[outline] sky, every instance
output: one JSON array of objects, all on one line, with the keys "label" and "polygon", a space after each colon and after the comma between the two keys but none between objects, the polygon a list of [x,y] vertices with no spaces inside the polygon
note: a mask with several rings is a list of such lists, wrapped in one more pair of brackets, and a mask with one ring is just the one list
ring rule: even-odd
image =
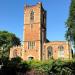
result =
[{"label": "sky", "polygon": [[65,39],[65,33],[67,29],[65,25],[65,23],[69,15],[69,12],[70,0],[0,0],[0,30],[3,30],[1,31],[5,30],[13,33],[18,37],[22,40],[21,41],[23,40],[23,34],[24,18],[24,5],[26,4],[31,5],[35,5],[39,2],[42,2],[44,8],[47,12],[47,24],[46,22],[47,28],[47,38],[51,41],[64,41]]}]

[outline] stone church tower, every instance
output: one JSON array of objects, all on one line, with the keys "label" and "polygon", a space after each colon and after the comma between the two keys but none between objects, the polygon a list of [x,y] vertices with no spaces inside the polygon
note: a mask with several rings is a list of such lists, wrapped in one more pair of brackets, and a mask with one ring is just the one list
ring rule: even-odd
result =
[{"label": "stone church tower", "polygon": [[24,53],[23,58],[28,59],[37,59],[41,60],[42,59],[42,55],[43,45],[45,41],[46,43],[46,12],[42,6],[42,4],[40,2],[36,5],[30,6],[26,5],[24,9],[24,42],[23,46],[24,44],[25,54]]},{"label": "stone church tower", "polygon": [[61,59],[72,59],[72,50],[70,42],[66,41],[50,41],[50,42],[46,40],[46,12],[43,7],[42,4],[43,3],[38,2],[40,3],[38,3],[35,5],[26,5],[24,8],[24,23],[23,38],[23,46],[18,46],[10,48],[10,56],[8,57],[13,58],[18,56],[20,57],[24,60],[33,60],[31,59],[38,60],[47,60],[51,58],[55,59],[55,60],[60,58]]}]

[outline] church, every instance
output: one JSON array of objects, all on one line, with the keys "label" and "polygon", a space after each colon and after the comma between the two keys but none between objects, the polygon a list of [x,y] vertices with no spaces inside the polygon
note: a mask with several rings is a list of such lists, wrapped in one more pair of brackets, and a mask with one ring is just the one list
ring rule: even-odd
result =
[{"label": "church", "polygon": [[33,60],[31,59],[38,60],[47,60],[51,58],[56,59],[54,60],[59,59],[72,59],[72,52],[70,42],[66,41],[49,41],[46,37],[46,29],[47,31],[46,26],[46,20],[47,12],[43,7],[42,3],[40,2],[39,2],[35,5],[25,5],[24,10],[24,26],[23,35],[23,39],[24,41],[22,46],[17,46],[10,48],[10,56],[9,54],[10,59],[18,56],[22,58],[24,60]]}]

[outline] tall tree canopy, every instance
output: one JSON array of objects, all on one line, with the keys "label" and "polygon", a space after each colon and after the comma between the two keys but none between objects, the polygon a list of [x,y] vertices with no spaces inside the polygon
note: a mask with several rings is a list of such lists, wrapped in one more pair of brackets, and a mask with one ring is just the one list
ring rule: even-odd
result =
[{"label": "tall tree canopy", "polygon": [[15,34],[5,31],[0,31],[0,57],[4,56],[7,57],[8,57],[9,53],[10,47],[18,45],[20,45],[20,39],[19,38],[15,36]]},{"label": "tall tree canopy", "polygon": [[66,39],[68,39],[74,43],[75,46],[75,0],[71,0],[71,2],[69,12],[69,16],[66,23],[67,29],[66,35]]}]

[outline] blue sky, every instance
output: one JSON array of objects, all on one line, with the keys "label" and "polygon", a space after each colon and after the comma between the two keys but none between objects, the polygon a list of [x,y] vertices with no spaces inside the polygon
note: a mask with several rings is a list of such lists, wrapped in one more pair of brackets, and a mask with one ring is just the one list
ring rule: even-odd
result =
[{"label": "blue sky", "polygon": [[59,40],[60,41],[65,40],[65,36],[64,38],[66,29],[65,23],[68,17],[69,13],[70,0],[0,0],[0,30],[6,30],[10,32],[15,33],[17,37],[18,36],[22,41],[23,39],[22,40],[23,36],[22,38],[23,34],[23,28],[24,20],[23,22],[24,16],[23,18],[24,14],[24,6],[25,2],[26,4],[35,5],[38,1],[39,3],[39,1],[43,3],[43,6],[44,8],[47,12],[47,37],[50,41],[54,41],[55,39],[55,41]]}]

